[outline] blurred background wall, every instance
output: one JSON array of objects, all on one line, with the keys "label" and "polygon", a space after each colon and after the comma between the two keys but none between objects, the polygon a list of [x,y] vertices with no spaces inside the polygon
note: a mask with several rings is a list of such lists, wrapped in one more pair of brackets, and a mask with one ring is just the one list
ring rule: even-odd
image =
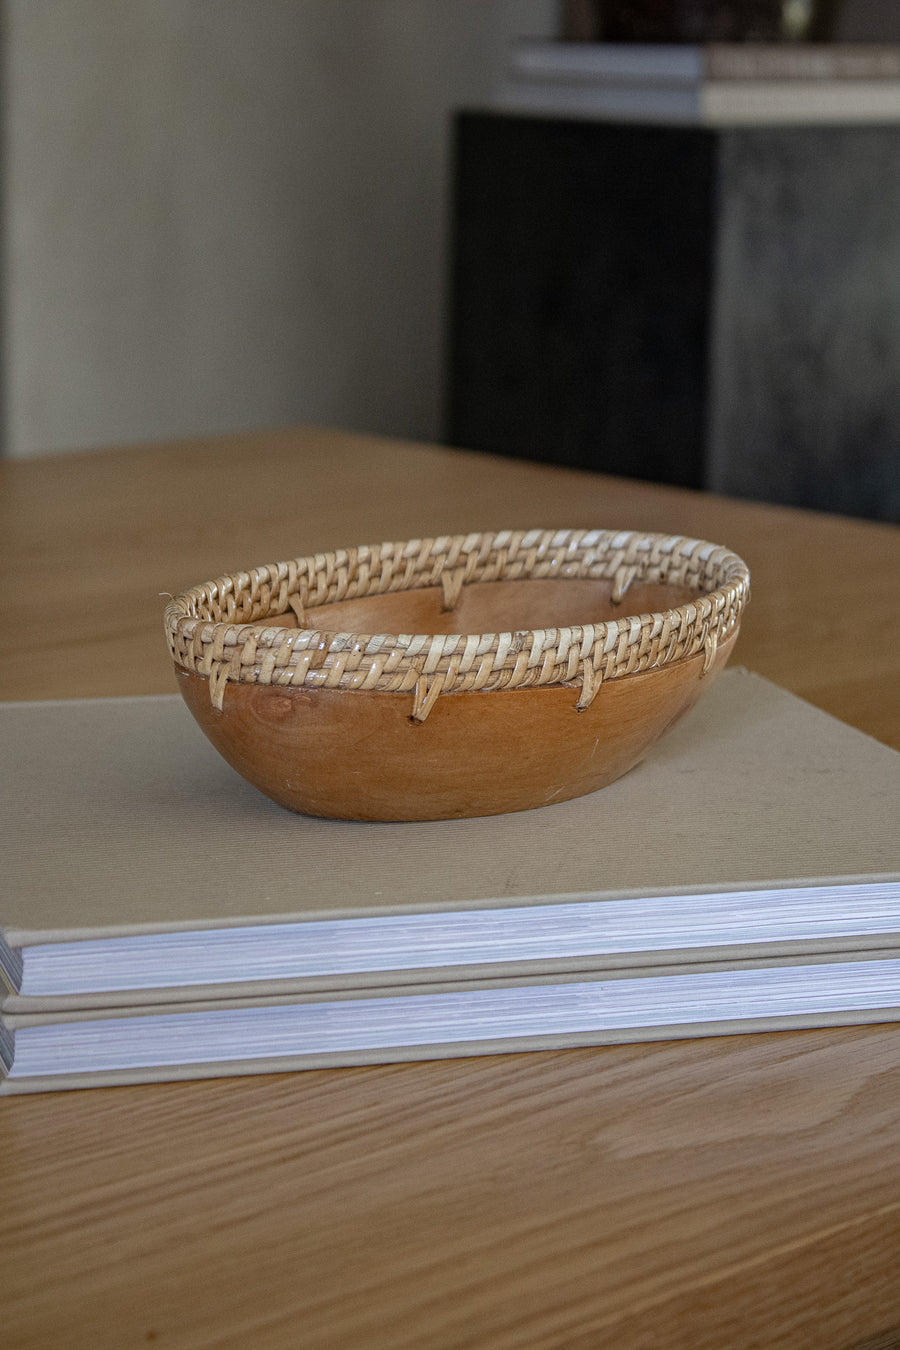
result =
[{"label": "blurred background wall", "polygon": [[449,156],[449,113],[487,98],[511,37],[555,32],[555,0],[173,0],[8,0],[4,7],[4,452],[23,457],[46,451],[306,421],[432,439],[439,427]]},{"label": "blurred background wall", "polygon": [[[14,455],[306,421],[419,438],[436,438],[440,431],[451,111],[487,100],[513,37],[554,35],[559,25],[559,0],[50,0],[1,0],[3,21],[2,282],[3,452]],[[845,0],[842,36],[898,39],[898,0]]]}]

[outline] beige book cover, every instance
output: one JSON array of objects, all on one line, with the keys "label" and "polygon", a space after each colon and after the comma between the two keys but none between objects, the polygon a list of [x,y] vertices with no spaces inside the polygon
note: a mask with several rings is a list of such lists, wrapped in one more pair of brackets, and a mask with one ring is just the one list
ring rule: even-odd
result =
[{"label": "beige book cover", "polygon": [[[0,773],[4,850],[1,957],[8,989],[4,1007],[9,1013],[404,985],[757,956],[896,948],[900,939],[898,886],[881,886],[876,927],[840,922],[843,891],[828,891],[836,881],[883,882],[900,875],[900,755],[750,673],[728,671],[690,714],[630,774],[597,794],[535,811],[482,819],[409,824],[339,822],[298,816],[280,809],[237,776],[209,745],[177,697],[10,704],[0,706]],[[835,898],[830,927],[742,931],[740,911],[711,941],[704,925],[705,893],[779,890],[810,894],[816,911],[823,888]],[[595,902],[645,901],[631,945],[602,946]],[[668,915],[654,900],[681,904],[685,896],[700,897],[684,924],[654,949],[652,939]],[[497,921],[476,943],[440,927],[440,917],[480,915]],[[529,909],[548,922],[528,930],[528,943],[510,947],[501,931]],[[393,955],[391,932],[407,942],[410,916],[424,916],[432,925],[401,958]],[[337,920],[365,925],[338,931],[350,958],[328,955]],[[114,956],[125,950],[131,964],[128,979],[110,976]],[[585,904],[593,904],[591,935],[584,937]],[[310,962],[313,940],[327,943]],[[291,940],[303,949],[292,967]],[[373,959],[372,940],[385,948]]]}]

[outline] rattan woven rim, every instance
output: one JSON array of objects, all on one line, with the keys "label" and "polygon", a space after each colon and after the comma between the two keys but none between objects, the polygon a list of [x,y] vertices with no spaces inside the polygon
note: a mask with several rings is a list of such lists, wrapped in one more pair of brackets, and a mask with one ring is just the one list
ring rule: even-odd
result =
[{"label": "rattan woven rim", "polygon": [[[739,556],[718,544],[679,536],[621,530],[561,530],[477,533],[359,547],[312,555],[239,572],[191,588],[168,602],[163,623],[174,664],[209,678],[211,703],[221,711],[228,683],[385,692],[413,694],[412,718],[423,722],[440,694],[563,685],[579,688],[578,709],[589,707],[602,683],[704,653],[704,673],[720,645],[736,628],[749,596],[749,570]],[[696,600],[661,612],[630,614],[602,623],[524,631],[462,635],[333,633],[308,626],[317,607],[339,601],[426,587],[442,587],[445,610],[453,608],[463,587],[471,583],[541,578],[597,579],[611,583],[613,603],[622,603],[633,580],[671,584],[697,590]],[[296,616],[298,628],[249,626],[291,612]]]}]

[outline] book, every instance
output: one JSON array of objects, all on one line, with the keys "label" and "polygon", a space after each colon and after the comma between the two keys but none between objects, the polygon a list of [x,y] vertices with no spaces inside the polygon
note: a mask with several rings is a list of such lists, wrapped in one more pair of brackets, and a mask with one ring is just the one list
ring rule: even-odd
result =
[{"label": "book", "polygon": [[6,1014],[0,1021],[0,1094],[4,1094],[429,1059],[900,1020],[900,958],[858,952],[851,958],[811,958],[611,972],[603,976],[568,975],[502,980],[276,998],[223,1000],[158,1007],[78,1011],[67,1014]]},{"label": "book", "polygon": [[4,892],[0,905],[0,963],[6,988],[2,1008],[8,1014],[51,1013],[222,998],[321,993],[677,965],[896,949],[900,946],[900,843],[896,826],[900,787],[900,755],[747,671],[728,670],[687,717],[628,775],[596,794],[536,811],[479,819],[402,824],[322,820],[294,815],[270,802],[236,774],[207,742],[178,697],[0,704],[0,780],[3,784]]},{"label": "book", "polygon": [[506,70],[495,90],[493,106],[501,111],[536,115],[716,126],[740,125],[890,122],[900,119],[900,45],[869,46],[845,44],[713,44],[709,46],[523,41],[513,47]]},{"label": "book", "polygon": [[900,1019],[900,878],[896,824],[900,787],[900,755],[748,672],[732,669],[634,771],[598,794],[532,812],[478,820],[399,825],[312,820],[283,811],[242,781],[209,746],[177,697],[0,705],[7,866],[2,955],[9,990],[0,1019],[0,1092],[9,1093],[873,1021]]},{"label": "book", "polygon": [[845,79],[862,80],[900,80],[900,44],[712,42],[703,45],[675,43],[572,42],[537,39],[520,39],[511,47],[510,66],[515,72],[542,78],[574,78],[695,83],[703,79],[728,80],[765,79],[814,81]]}]

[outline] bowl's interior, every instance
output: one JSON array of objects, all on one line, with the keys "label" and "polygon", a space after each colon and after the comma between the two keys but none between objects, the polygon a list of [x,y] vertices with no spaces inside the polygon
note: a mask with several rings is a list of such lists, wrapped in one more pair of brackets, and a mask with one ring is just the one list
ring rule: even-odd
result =
[{"label": "bowl's interior", "polygon": [[[682,586],[634,581],[619,604],[611,601],[612,582],[587,577],[479,582],[464,586],[452,610],[444,610],[442,588],[428,587],[386,593],[317,606],[306,611],[306,627],[320,631],[368,634],[391,633],[463,634],[526,631],[601,623],[627,615],[659,612],[682,605],[696,598],[702,592]],[[254,626],[296,628],[298,620],[291,611],[276,617],[256,619]]]}]

